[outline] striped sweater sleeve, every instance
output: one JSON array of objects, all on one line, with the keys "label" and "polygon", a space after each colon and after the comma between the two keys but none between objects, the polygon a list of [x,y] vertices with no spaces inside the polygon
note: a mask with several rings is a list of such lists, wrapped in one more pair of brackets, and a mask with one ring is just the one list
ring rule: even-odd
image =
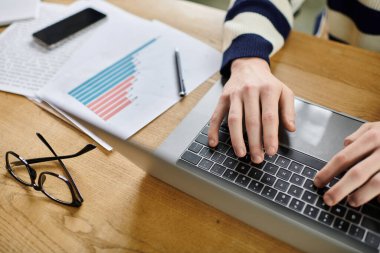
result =
[{"label": "striped sweater sleeve", "polygon": [[269,63],[269,57],[278,51],[283,45],[291,29],[293,22],[293,18],[292,7],[289,1],[285,0],[233,0],[231,3],[225,19],[223,37],[223,59],[220,73],[227,78],[230,74],[230,69],[232,61],[238,58],[252,57],[256,57],[264,59]]},{"label": "striped sweater sleeve", "polygon": [[354,1],[340,0],[327,0],[327,21],[329,34],[329,38],[334,40],[353,45],[375,51],[380,53],[380,0],[358,0]]}]

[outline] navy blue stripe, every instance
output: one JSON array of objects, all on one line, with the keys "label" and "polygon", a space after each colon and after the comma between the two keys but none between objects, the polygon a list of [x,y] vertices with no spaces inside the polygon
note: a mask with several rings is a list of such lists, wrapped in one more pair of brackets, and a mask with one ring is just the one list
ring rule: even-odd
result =
[{"label": "navy blue stripe", "polygon": [[256,34],[244,34],[235,38],[232,42],[231,46],[224,52],[222,64],[220,72],[224,77],[230,77],[230,69],[232,61],[238,58],[257,57],[265,60],[269,63],[269,56],[273,49],[273,45],[268,41],[261,36]]},{"label": "navy blue stripe", "polygon": [[[237,0],[234,4],[232,8],[228,11],[226,16],[225,21],[231,20],[232,19],[239,14],[245,12],[251,12],[260,14],[264,16],[269,19],[276,29],[282,36],[285,41],[291,29],[290,25],[284,15],[268,0]],[[249,25],[256,25],[254,24],[246,24]]]},{"label": "navy blue stripe", "polygon": [[325,14],[325,11],[323,11],[317,16],[314,26],[313,31],[313,35],[316,35],[321,28],[322,22],[322,20]]},{"label": "navy blue stripe", "polygon": [[380,35],[380,12],[370,8],[362,4],[356,0],[328,0],[328,7],[333,10],[341,13],[349,17],[356,25],[359,30],[364,33],[369,34],[376,35]]}]

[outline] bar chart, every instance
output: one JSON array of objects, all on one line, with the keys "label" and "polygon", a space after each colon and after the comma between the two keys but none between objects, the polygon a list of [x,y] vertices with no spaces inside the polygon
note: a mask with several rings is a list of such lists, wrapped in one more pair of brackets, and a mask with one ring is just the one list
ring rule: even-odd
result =
[{"label": "bar chart", "polygon": [[139,73],[138,68],[139,63],[138,54],[145,50],[151,45],[157,41],[157,38],[153,38],[142,45],[121,59],[109,66],[68,92],[68,94],[84,105],[105,121],[107,121],[132,104],[138,97],[130,93],[136,83],[137,78]]}]

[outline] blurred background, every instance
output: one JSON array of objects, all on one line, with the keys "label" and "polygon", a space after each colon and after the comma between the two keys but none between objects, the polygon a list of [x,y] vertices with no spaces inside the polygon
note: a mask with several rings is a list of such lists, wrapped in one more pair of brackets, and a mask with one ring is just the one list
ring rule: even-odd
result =
[{"label": "blurred background", "polygon": [[[316,17],[320,14],[326,3],[326,0],[306,0],[297,14],[295,18],[294,29],[301,32],[312,34]],[[230,0],[187,0],[210,6],[221,9],[226,10],[228,6]]]}]

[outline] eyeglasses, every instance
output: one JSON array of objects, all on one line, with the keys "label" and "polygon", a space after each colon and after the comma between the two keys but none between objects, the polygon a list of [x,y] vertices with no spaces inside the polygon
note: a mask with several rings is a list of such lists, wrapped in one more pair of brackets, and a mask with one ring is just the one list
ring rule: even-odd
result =
[{"label": "eyeglasses", "polygon": [[[62,160],[79,156],[88,152],[96,148],[97,147],[91,144],[86,145],[83,149],[76,153],[71,155],[62,156],[58,156],[49,144],[41,134],[37,133],[36,134],[39,138],[47,147],[53,153],[54,157],[46,157],[30,159],[25,159],[12,151],[8,151],[6,154],[6,168],[11,175],[19,182],[26,186],[32,187],[37,191],[41,191],[49,198],[61,204],[76,207],[80,207],[83,201],[84,201],[79,191],[66,167],[62,161]],[[31,164],[35,164],[49,161],[58,161],[68,178],[50,171],[45,171],[40,174],[36,183],[37,175],[36,170],[31,167]]]}]

